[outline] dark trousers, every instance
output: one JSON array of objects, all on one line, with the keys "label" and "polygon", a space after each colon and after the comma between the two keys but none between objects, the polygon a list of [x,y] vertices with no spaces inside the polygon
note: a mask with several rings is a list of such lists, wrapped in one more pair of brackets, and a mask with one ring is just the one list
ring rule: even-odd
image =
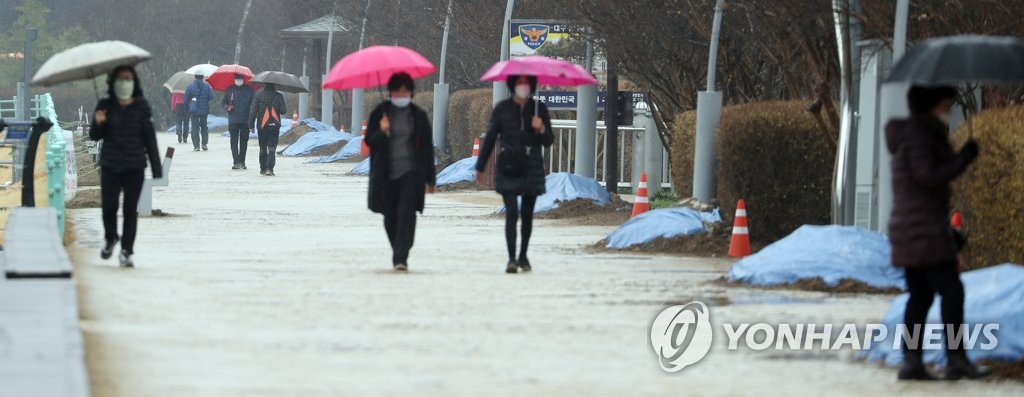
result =
[{"label": "dark trousers", "polygon": [[[941,297],[941,310],[942,322],[948,326],[959,327],[964,323],[964,288],[954,262],[942,265],[912,268],[906,268],[906,279],[909,295],[905,311],[904,322],[910,332],[914,332],[915,326],[920,327],[919,338],[923,333],[923,329],[928,313],[937,292]],[[920,359],[922,352],[919,339],[916,348],[908,346],[905,339],[902,347],[905,355],[911,355]],[[960,344],[950,349],[948,343],[946,348],[955,354],[963,353],[963,339]]]},{"label": "dark trousers", "polygon": [[117,214],[121,193],[124,192],[123,228],[121,241],[122,249],[132,255],[137,230],[138,212],[137,208],[144,181],[144,169],[135,169],[118,172],[104,167],[101,173],[102,218],[104,226],[106,242],[110,242],[118,239],[117,226]]},{"label": "dark trousers", "polygon": [[259,158],[260,166],[262,171],[272,171],[276,164],[276,153],[279,137],[279,127],[269,127],[258,130],[258,137],[260,149]]},{"label": "dark trousers", "polygon": [[188,116],[184,109],[184,105],[179,105],[178,109],[175,111],[176,121],[176,130],[178,138],[183,138],[187,137],[188,131]]},{"label": "dark trousers", "polygon": [[244,165],[246,156],[249,137],[249,131],[245,123],[231,123],[229,125],[231,150],[233,159],[233,165]]},{"label": "dark trousers", "polygon": [[522,206],[520,207],[518,200],[519,195],[515,194],[504,194],[503,199],[506,210],[506,221],[505,230],[508,253],[510,261],[515,261],[517,232],[516,228],[519,218],[522,217],[522,243],[519,255],[519,259],[527,259],[527,253],[532,230],[533,218],[537,195],[522,195]]},{"label": "dark trousers", "polygon": [[416,187],[417,179],[411,171],[398,179],[391,181],[391,192],[394,196],[392,200],[392,208],[384,212],[384,224],[393,253],[393,264],[407,263],[409,253],[414,243],[415,230],[417,219],[416,215],[418,198],[416,197],[417,191]]},{"label": "dark trousers", "polygon": [[[191,116],[192,131],[191,132],[194,147],[198,149],[200,145],[205,146],[208,144],[209,138],[207,122],[208,114],[197,114],[193,113]],[[201,136],[201,142],[199,141]]]}]

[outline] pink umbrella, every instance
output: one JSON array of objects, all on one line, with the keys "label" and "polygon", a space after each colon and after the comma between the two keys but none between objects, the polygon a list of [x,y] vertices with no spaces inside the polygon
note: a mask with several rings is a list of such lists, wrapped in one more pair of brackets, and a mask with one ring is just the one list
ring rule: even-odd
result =
[{"label": "pink umbrella", "polygon": [[234,75],[242,75],[246,85],[254,76],[254,75],[249,68],[235,64],[219,66],[207,79],[207,81],[215,91],[226,91],[227,88],[234,84]]},{"label": "pink umbrella", "polygon": [[436,71],[435,66],[421,55],[410,49],[396,46],[371,46],[348,55],[343,58],[334,65],[321,86],[325,89],[346,90],[356,88],[370,88],[386,84],[392,75],[399,72],[406,72],[414,79],[426,76]]},{"label": "pink umbrella", "polygon": [[481,81],[505,81],[510,75],[525,75],[536,76],[540,85],[577,86],[597,83],[597,79],[580,66],[569,62],[542,56],[527,56],[529,57],[516,58],[496,63],[481,77]]}]

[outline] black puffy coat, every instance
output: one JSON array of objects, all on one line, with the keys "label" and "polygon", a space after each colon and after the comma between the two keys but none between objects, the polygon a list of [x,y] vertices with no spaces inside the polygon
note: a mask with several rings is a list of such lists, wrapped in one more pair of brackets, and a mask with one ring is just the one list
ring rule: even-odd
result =
[{"label": "black puffy coat", "polygon": [[[547,107],[541,102],[537,111],[546,129],[542,134],[535,133],[531,127],[532,119],[535,114],[536,103],[531,99],[523,106],[518,105],[513,99],[507,99],[498,103],[493,110],[477,162],[476,169],[481,172],[485,170],[490,156],[495,150],[496,143],[500,141],[503,145],[507,143],[520,143],[528,149],[526,169],[520,176],[509,176],[495,170],[495,187],[497,192],[503,194],[523,194],[540,195],[545,193],[545,174],[543,152],[543,147],[550,147],[555,140]],[[498,156],[502,156],[499,148]]]},{"label": "black puffy coat", "polygon": [[124,107],[118,101],[108,98],[99,101],[95,110],[106,110],[106,121],[101,125],[92,125],[89,133],[90,139],[97,141],[103,140],[102,149],[100,155],[100,167],[120,171],[142,169],[146,168],[147,156],[152,168],[152,173],[154,178],[162,177],[162,168],[155,130],[152,121],[152,111],[147,101],[141,97],[135,97],[133,103]]},{"label": "black puffy coat", "polygon": [[918,115],[905,120],[892,121],[886,127],[886,141],[888,150],[892,153],[892,185],[894,200],[889,227],[893,264],[900,267],[917,267],[955,263],[957,259],[957,246],[949,223],[951,194],[950,183],[967,168],[969,161],[955,152],[948,139],[948,128],[935,117]]},{"label": "black puffy coat", "polygon": [[[368,206],[371,211],[384,214],[393,209],[395,196],[392,190],[391,175],[391,138],[380,131],[380,123],[385,113],[391,114],[392,105],[388,102],[383,102],[371,112],[367,122],[367,132],[364,139],[371,151],[368,197]],[[415,158],[414,174],[415,180],[416,210],[422,213],[425,203],[426,185],[436,186],[436,172],[431,123],[425,111],[414,104],[409,104],[413,118],[413,136],[412,141]]]}]

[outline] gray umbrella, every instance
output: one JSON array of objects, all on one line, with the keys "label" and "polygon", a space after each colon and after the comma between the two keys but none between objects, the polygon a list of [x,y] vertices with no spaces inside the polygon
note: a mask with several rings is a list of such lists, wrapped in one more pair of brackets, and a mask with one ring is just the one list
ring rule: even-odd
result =
[{"label": "gray umbrella", "polygon": [[123,65],[134,65],[150,58],[151,54],[145,50],[127,42],[119,41],[103,41],[83,44],[61,52],[54,55],[41,66],[32,79],[32,85],[52,86],[59,83],[92,78],[96,76],[108,73],[118,66]]},{"label": "gray umbrella", "polygon": [[266,71],[255,75],[250,82],[256,84],[274,84],[278,91],[294,93],[308,93],[308,89],[303,85],[300,79],[296,76],[288,73],[273,71]]},{"label": "gray umbrella", "polygon": [[897,63],[892,70],[886,82],[907,82],[918,85],[929,86],[956,86],[962,83],[999,83],[1024,81],[1024,43],[1015,38],[977,35],[962,35],[925,40],[908,51]]},{"label": "gray umbrella", "polygon": [[195,76],[182,71],[176,73],[162,85],[172,93],[183,93],[187,89],[188,85],[195,81],[194,77]]}]

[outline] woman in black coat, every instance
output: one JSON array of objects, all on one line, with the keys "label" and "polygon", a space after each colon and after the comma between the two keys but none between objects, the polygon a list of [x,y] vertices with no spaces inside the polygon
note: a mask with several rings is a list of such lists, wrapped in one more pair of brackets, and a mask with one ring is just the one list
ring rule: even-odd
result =
[{"label": "woman in black coat", "polygon": [[[521,268],[524,272],[532,270],[527,254],[532,228],[534,207],[538,196],[545,193],[545,173],[543,161],[543,148],[552,145],[554,139],[548,110],[544,104],[535,102],[531,95],[536,91],[537,81],[536,76],[509,76],[506,83],[510,91],[514,93],[513,97],[498,103],[494,108],[476,166],[478,180],[485,169],[489,158],[495,149],[496,143],[500,142],[494,174],[496,191],[502,195],[506,210],[506,221],[505,230],[509,261],[506,266],[506,273],[515,273]],[[516,227],[520,215],[522,219],[522,242],[518,260],[516,256]]]},{"label": "woman in black coat", "polygon": [[[886,127],[886,141],[888,150],[892,153],[892,180],[894,200],[889,228],[893,264],[906,269],[906,280],[909,296],[905,310],[904,323],[909,331],[919,334],[913,340],[920,341],[921,331],[914,331],[915,327],[923,327],[936,293],[942,297],[941,310],[943,323],[956,327],[964,326],[964,288],[957,269],[958,245],[955,234],[949,225],[950,207],[950,183],[978,157],[978,145],[972,140],[968,141],[959,153],[955,152],[948,139],[947,117],[956,95],[956,90],[951,87],[927,88],[914,86],[908,92],[908,104],[912,114],[909,119],[892,121]],[[964,377],[977,378],[987,375],[988,371],[979,369],[968,360],[962,339],[958,344],[947,345],[948,364],[945,378],[953,380]],[[897,377],[902,380],[934,380],[924,367],[922,345],[910,346],[904,338],[903,345],[904,363]]]},{"label": "woman in black coat", "polygon": [[407,271],[409,252],[413,245],[416,225],[416,212],[423,212],[426,192],[435,193],[436,173],[433,151],[432,127],[425,111],[410,102],[415,88],[412,78],[406,73],[397,73],[390,78],[388,83],[389,99],[376,107],[370,114],[367,124],[367,133],[364,139],[371,150],[368,204],[371,211],[383,214],[385,227],[393,252],[393,268],[399,271]]},{"label": "woman in black coat", "polygon": [[[132,258],[138,218],[137,206],[142,190],[147,159],[151,165],[153,178],[162,178],[162,166],[159,156],[156,136],[151,116],[151,108],[143,96],[138,75],[131,66],[120,66],[108,75],[108,97],[97,103],[89,138],[96,141],[103,140],[100,156],[101,179],[102,215],[105,232],[105,243],[100,255],[105,260],[111,257],[116,244],[121,240],[120,264],[124,267],[134,267]],[[117,212],[122,191],[124,196],[123,227],[123,236],[119,237],[117,231]]]}]

